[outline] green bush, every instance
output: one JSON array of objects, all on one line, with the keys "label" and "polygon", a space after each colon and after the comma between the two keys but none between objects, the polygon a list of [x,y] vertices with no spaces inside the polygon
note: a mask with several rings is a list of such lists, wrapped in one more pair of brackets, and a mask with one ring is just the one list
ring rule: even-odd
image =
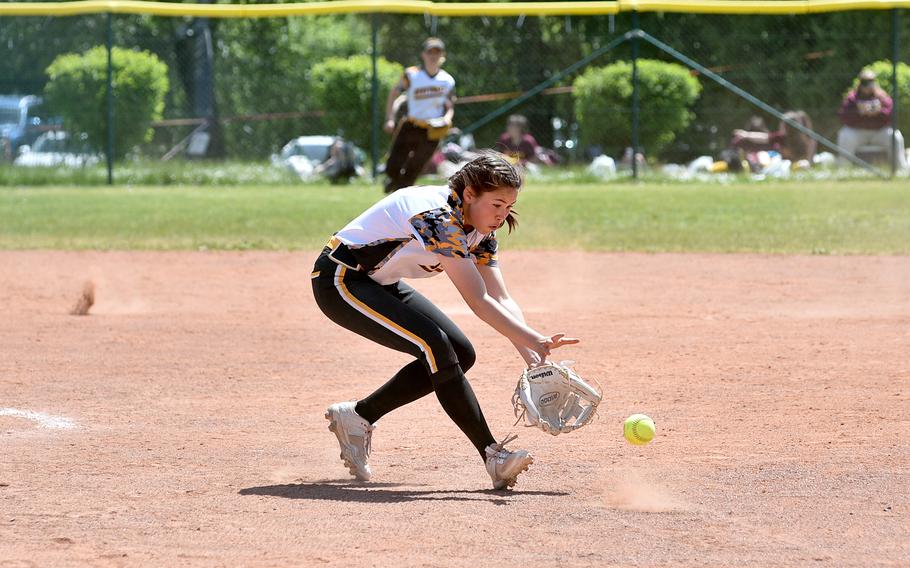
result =
[{"label": "green bush", "polygon": [[[898,61],[897,72],[899,81],[898,88],[898,128],[907,131],[910,127],[910,65]],[[892,65],[891,60],[878,60],[863,68],[873,70],[876,74],[878,84],[889,96],[893,96]],[[857,77],[844,94],[845,95],[858,86],[859,81]]]},{"label": "green bush", "polygon": [[[607,153],[616,155],[631,144],[632,63],[625,60],[603,67],[589,69],[574,81],[574,101],[583,143],[600,145]],[[677,64],[640,58],[638,66],[640,112],[640,143],[647,154],[656,155],[690,124],[693,118],[691,108],[701,92],[701,86],[685,67]]]},{"label": "green bush", "polygon": [[[63,118],[65,128],[72,133],[86,133],[89,145],[100,151],[107,147],[108,134],[107,89],[107,52],[105,46],[97,46],[81,54],[64,54],[57,57],[46,70],[49,77],[44,93],[50,109]],[[169,88],[167,66],[151,53],[114,48],[112,54],[114,106],[114,158],[121,158],[137,144],[151,139],[152,131],[149,124],[162,117],[165,95]]]},{"label": "green bush", "polygon": [[[326,111],[324,122],[329,129],[340,131],[347,138],[363,148],[369,147],[371,139],[371,114],[372,64],[370,56],[360,55],[347,58],[330,58],[314,66],[311,75],[311,85],[315,106]],[[403,72],[403,66],[380,57],[377,61],[377,67],[379,87],[379,120],[383,119],[387,96]],[[382,134],[380,141],[388,143],[388,136]]]}]

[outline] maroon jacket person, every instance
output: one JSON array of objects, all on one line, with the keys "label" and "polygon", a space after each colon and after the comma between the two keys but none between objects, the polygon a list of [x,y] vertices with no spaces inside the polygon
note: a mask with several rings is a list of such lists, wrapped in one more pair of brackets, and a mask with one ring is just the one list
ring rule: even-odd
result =
[{"label": "maroon jacket person", "polygon": [[[870,69],[865,69],[858,76],[859,84],[844,99],[839,110],[838,115],[843,125],[838,134],[837,144],[841,149],[840,162],[845,163],[847,154],[854,155],[860,147],[869,145],[881,148],[886,152],[890,161],[892,148],[892,138],[891,117],[893,109],[893,102],[886,92],[878,86],[875,72]],[[897,164],[899,169],[907,169],[907,161],[902,134],[898,131],[894,135],[897,154]]]}]

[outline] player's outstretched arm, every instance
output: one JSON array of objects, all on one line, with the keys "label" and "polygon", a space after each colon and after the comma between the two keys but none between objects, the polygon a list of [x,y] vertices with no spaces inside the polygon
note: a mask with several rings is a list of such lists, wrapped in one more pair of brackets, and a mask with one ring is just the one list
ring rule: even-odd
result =
[{"label": "player's outstretched arm", "polygon": [[[484,281],[487,293],[490,296],[520,321],[527,324],[519,304],[510,296],[507,290],[501,269],[497,266],[478,265],[477,269]],[[566,345],[578,343],[580,340],[573,338],[567,338],[562,333],[549,337],[543,347],[548,351]],[[512,342],[525,360],[529,367],[544,362],[536,352]]]},{"label": "player's outstretched arm", "polygon": [[551,350],[569,344],[578,343],[577,339],[565,337],[565,333],[548,336],[540,333],[529,327],[501,304],[487,293],[485,282],[472,259],[439,255],[439,259],[443,268],[470,308],[480,319],[492,327],[516,345],[529,349],[537,355],[539,362],[545,361]]},{"label": "player's outstretched arm", "polygon": [[[498,266],[477,265],[477,269],[483,280],[486,288],[487,294],[495,300],[521,322],[527,324],[522,311],[518,304],[508,293],[501,270]],[[512,342],[516,349],[529,367],[542,363],[541,362],[540,356],[534,351],[522,345]]]}]

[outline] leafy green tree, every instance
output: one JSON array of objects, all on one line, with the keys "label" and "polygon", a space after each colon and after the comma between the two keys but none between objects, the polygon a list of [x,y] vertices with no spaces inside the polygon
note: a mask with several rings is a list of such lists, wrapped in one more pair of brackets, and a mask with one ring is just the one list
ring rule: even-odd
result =
[{"label": "leafy green tree", "polygon": [[[889,11],[868,10],[806,15],[723,15],[652,13],[640,14],[641,28],[773,107],[783,111],[800,109],[808,113],[817,132],[833,141],[840,125],[837,115],[842,93],[866,62],[890,55],[891,15]],[[665,158],[683,161],[703,153],[716,154],[729,144],[732,129],[744,127],[750,115],[762,116],[771,129],[776,129],[779,121],[710,79],[702,77],[703,91],[693,108],[696,118],[663,153]],[[641,56],[671,61],[670,56],[643,42]],[[629,28],[628,16],[617,19],[616,30],[620,32]]]},{"label": "leafy green tree", "polygon": [[[63,118],[65,127],[72,132],[84,132],[91,147],[100,150],[106,148],[108,125],[107,100],[107,49],[100,45],[82,54],[65,54],[56,58],[46,70],[50,79],[45,88],[45,95],[49,105]],[[112,52],[114,105],[113,114],[115,123],[113,156],[120,159],[138,143],[150,140],[152,135],[151,122],[161,118],[164,105],[164,97],[169,87],[166,66],[150,53],[114,48]]]},{"label": "leafy green tree", "polygon": [[[311,72],[311,86],[315,103],[321,108],[325,109],[324,123],[329,130],[342,132],[345,137],[364,148],[369,147],[371,139],[372,109],[371,103],[372,81],[372,61],[369,55],[361,55],[348,58],[330,58],[316,65]],[[403,74],[403,67],[379,57],[377,64],[379,88],[380,113],[384,112],[385,102],[393,86]]]},{"label": "leafy green tree", "polygon": [[[633,89],[631,62],[622,61],[600,68],[590,68],[574,81],[574,98],[583,140],[587,143],[600,145],[610,153],[617,153],[624,147],[631,145],[631,127],[630,112]],[[637,61],[642,112],[640,118],[640,141],[647,153],[655,155],[692,121],[693,115],[690,109],[701,91],[700,83],[681,65],[646,59]]]},{"label": "leafy green tree", "polygon": [[0,59],[0,94],[41,94],[47,79],[45,69],[60,53],[85,51],[95,45],[105,43],[105,14],[71,17],[24,17],[0,16],[0,44],[5,52]]},{"label": "leafy green tree", "polygon": [[[216,42],[216,95],[221,115],[226,118],[268,114],[302,113],[302,116],[290,116],[269,120],[232,120],[224,125],[229,155],[245,157],[264,157],[279,150],[285,142],[298,135],[331,133],[321,115],[327,108],[313,98],[313,81],[311,74],[314,67],[329,57],[347,57],[367,52],[370,44],[369,21],[355,15],[226,20],[219,21],[214,31]],[[331,105],[348,107],[354,104],[356,99],[347,100],[348,90],[337,93]]]}]

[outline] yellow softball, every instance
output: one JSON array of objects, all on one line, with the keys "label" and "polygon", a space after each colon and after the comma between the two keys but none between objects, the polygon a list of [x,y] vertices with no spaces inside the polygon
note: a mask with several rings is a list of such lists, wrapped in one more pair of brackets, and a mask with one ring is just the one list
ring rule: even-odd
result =
[{"label": "yellow softball", "polygon": [[644,445],[651,441],[655,435],[655,425],[653,420],[649,417],[643,414],[633,414],[624,421],[623,434],[627,441],[635,445]]}]

